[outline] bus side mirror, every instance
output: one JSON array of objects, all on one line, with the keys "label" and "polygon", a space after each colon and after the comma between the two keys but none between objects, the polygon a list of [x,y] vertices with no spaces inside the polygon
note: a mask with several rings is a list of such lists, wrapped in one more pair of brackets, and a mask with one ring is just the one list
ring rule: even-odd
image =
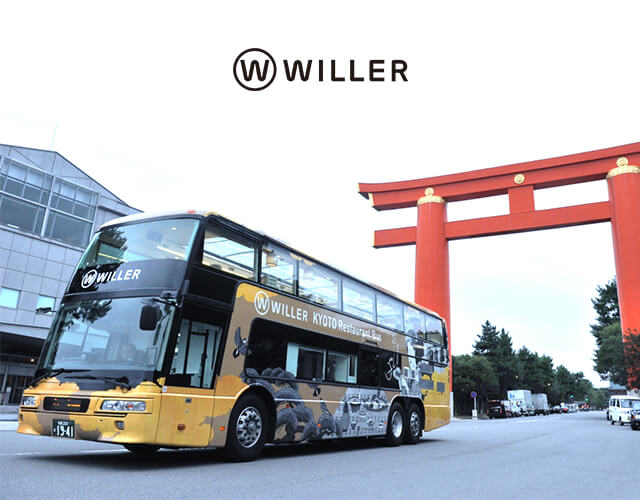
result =
[{"label": "bus side mirror", "polygon": [[143,305],[141,312],[139,326],[140,330],[149,331],[155,330],[158,322],[161,316],[161,312],[158,306],[154,304],[155,305]]}]

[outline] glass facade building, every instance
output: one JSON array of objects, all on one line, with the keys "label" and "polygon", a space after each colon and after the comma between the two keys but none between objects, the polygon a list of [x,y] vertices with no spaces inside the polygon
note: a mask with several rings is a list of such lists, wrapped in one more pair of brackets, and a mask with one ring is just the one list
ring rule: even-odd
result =
[{"label": "glass facade building", "polygon": [[52,319],[52,315],[36,315],[35,308],[46,307],[57,308],[73,270],[92,233],[107,220],[140,212],[126,203],[56,152],[0,144],[0,404],[18,404],[24,387],[29,383]]}]

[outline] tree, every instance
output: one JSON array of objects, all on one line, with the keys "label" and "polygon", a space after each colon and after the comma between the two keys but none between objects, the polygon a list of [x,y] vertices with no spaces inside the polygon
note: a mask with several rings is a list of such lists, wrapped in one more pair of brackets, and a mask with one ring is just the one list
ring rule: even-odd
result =
[{"label": "tree", "polygon": [[519,362],[520,372],[519,379],[522,387],[530,390],[534,393],[548,393],[554,377],[553,366],[553,360],[548,356],[539,356],[536,352],[532,352],[523,346],[517,353],[517,357]]},{"label": "tree", "polygon": [[554,381],[551,387],[549,398],[553,404],[558,404],[562,402],[570,402],[570,395],[575,393],[577,388],[575,386],[575,378],[571,372],[567,368],[560,364],[555,371]]},{"label": "tree", "polygon": [[621,328],[619,320],[611,324],[594,331],[592,325],[592,332],[596,338],[597,348],[594,352],[594,369],[602,378],[624,386],[627,382],[627,375],[625,372],[625,359],[623,342]]},{"label": "tree", "polygon": [[621,385],[626,385],[626,378],[620,319],[616,280],[614,279],[602,287],[598,286],[596,290],[598,295],[591,301],[597,315],[597,323],[591,326],[591,332],[596,340],[597,347],[594,353],[594,369],[602,378]]},{"label": "tree", "polygon": [[597,325],[592,325],[591,328],[604,327],[620,321],[620,317],[618,299],[616,279],[613,279],[603,287],[599,286],[596,289],[598,296],[591,300],[594,308],[597,314]]},{"label": "tree", "polygon": [[510,334],[503,329],[498,332],[496,327],[487,320],[482,326],[482,330],[473,346],[474,347],[473,356],[483,356],[491,365],[498,380],[498,386],[495,393],[488,395],[493,399],[505,399],[507,390],[515,388],[518,378],[518,362],[513,349]]},{"label": "tree", "polygon": [[473,356],[484,356],[489,362],[493,362],[495,357],[497,356],[498,344],[498,339],[499,335],[496,327],[487,320],[482,326],[482,330],[473,346]]},{"label": "tree", "polygon": [[485,407],[487,402],[498,390],[498,381],[491,365],[488,360],[481,356],[465,355],[452,356],[453,372],[454,406],[458,414],[470,414],[473,407],[473,402],[470,395],[472,391],[478,392],[478,399],[480,403],[480,409]]},{"label": "tree", "polygon": [[636,329],[629,329],[625,332],[624,339],[622,334],[616,280],[614,279],[602,287],[598,286],[596,290],[599,295],[591,301],[597,314],[597,323],[591,326],[591,332],[596,340],[597,347],[594,353],[594,369],[600,374],[601,378],[606,379],[618,384],[635,388],[640,388],[640,332]]},{"label": "tree", "polygon": [[627,370],[627,378],[629,387],[637,389],[640,389],[640,331],[628,329],[625,333],[626,337],[624,343],[624,351]]}]

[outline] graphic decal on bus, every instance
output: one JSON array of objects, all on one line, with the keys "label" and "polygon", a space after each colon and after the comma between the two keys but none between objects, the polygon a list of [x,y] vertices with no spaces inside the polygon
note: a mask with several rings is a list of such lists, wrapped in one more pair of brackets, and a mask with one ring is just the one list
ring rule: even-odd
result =
[{"label": "graphic decal on bus", "polygon": [[[243,381],[248,384],[258,384],[267,389],[273,396],[277,406],[275,442],[284,442],[301,441],[329,438],[352,437],[370,435],[381,435],[385,433],[389,401],[384,391],[377,389],[348,388],[342,398],[337,410],[332,414],[323,399],[318,400],[321,413],[316,421],[312,410],[306,404],[299,392],[299,384],[295,379],[294,375],[279,368],[266,370],[261,374],[250,368],[243,373]],[[316,393],[317,384],[307,384]]]}]

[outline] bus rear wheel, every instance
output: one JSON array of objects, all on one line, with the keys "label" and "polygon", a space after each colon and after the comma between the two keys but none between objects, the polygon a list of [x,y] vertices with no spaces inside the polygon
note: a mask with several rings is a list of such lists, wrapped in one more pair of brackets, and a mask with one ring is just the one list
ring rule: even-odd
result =
[{"label": "bus rear wheel", "polygon": [[261,453],[265,443],[269,426],[267,407],[263,400],[255,394],[247,394],[238,401],[231,413],[225,449],[227,456],[233,461],[250,461],[256,459]]},{"label": "bus rear wheel", "polygon": [[135,444],[124,444],[123,446],[129,451],[134,454],[138,456],[150,456],[154,454],[158,451],[160,447],[155,445]]},{"label": "bus rear wheel", "polygon": [[402,405],[395,401],[391,406],[391,407],[387,424],[386,443],[391,446],[396,446],[403,442],[405,432],[405,413]]},{"label": "bus rear wheel", "polygon": [[422,435],[423,426],[421,412],[416,404],[412,404],[409,408],[407,415],[405,427],[406,427],[405,434],[405,442],[409,444],[416,444],[420,439]]}]

